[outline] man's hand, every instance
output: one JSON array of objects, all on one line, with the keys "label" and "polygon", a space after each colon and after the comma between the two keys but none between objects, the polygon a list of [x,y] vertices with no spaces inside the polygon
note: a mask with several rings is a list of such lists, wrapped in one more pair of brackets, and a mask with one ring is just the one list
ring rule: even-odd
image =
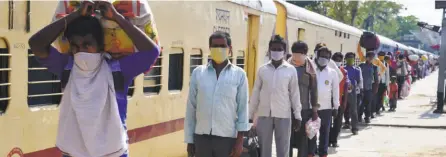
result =
[{"label": "man's hand", "polygon": [[80,8],[75,12],[77,12],[82,16],[88,16],[92,15],[94,8],[94,3],[93,1],[89,1],[85,0],[87,1],[83,1]]},{"label": "man's hand", "polygon": [[313,121],[317,120],[319,116],[318,115],[317,111],[313,111],[312,114],[312,121]]},{"label": "man's hand", "polygon": [[189,156],[195,156],[195,145],[190,143],[187,145],[187,151]]},{"label": "man's hand", "polygon": [[117,18],[121,16],[122,18],[122,15],[118,12],[117,11],[111,3],[112,2],[102,0],[100,1],[96,1],[95,6],[96,9],[100,10],[102,16],[110,20],[115,21],[116,21]]},{"label": "man's hand", "polygon": [[293,128],[293,130],[297,132],[297,130],[298,132],[301,126],[301,120],[295,119],[294,120],[294,124],[295,124]]},{"label": "man's hand", "polygon": [[332,115],[335,119],[337,117],[338,111],[337,109],[333,109],[332,111]]},{"label": "man's hand", "polygon": [[239,132],[237,137],[236,142],[233,149],[232,150],[232,151],[230,155],[230,157],[240,157],[241,154],[243,150],[243,134]]}]

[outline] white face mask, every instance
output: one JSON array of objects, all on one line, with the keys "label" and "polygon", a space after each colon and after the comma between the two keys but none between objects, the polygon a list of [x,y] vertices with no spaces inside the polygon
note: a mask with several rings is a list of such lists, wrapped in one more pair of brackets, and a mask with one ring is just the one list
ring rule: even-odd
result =
[{"label": "white face mask", "polygon": [[80,70],[85,71],[91,71],[95,70],[99,67],[102,62],[103,57],[101,53],[91,53],[83,52],[79,52],[75,54],[74,55],[74,62],[77,67],[79,67]]},{"label": "white face mask", "polygon": [[342,62],[335,62],[338,67],[340,67],[342,64]]},{"label": "white face mask", "polygon": [[271,51],[271,59],[277,61],[282,60],[284,56],[284,51]]},{"label": "white face mask", "polygon": [[329,60],[325,58],[317,58],[317,62],[319,65],[320,66],[326,66],[328,64]]}]

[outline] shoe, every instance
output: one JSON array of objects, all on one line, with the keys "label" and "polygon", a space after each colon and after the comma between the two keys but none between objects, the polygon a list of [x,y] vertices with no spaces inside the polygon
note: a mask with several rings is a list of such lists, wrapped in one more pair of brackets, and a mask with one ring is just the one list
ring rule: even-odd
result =
[{"label": "shoe", "polygon": [[366,118],[365,121],[365,123],[369,124],[370,123],[370,119]]},{"label": "shoe", "polygon": [[358,118],[358,122],[362,123],[362,121],[363,119],[359,117]]},{"label": "shoe", "polygon": [[380,112],[376,112],[376,115],[379,116],[382,114]]},{"label": "shoe", "polygon": [[354,130],[352,131],[353,135],[358,135],[358,131],[356,130]]},{"label": "shoe", "polygon": [[373,119],[375,118],[374,114],[372,114],[370,118]]},{"label": "shoe", "polygon": [[350,129],[350,125],[348,124],[343,124],[345,125],[341,128],[344,129]]},{"label": "shoe", "polygon": [[327,157],[329,155],[320,155],[320,157]]},{"label": "shoe", "polygon": [[336,143],[332,143],[332,147],[337,148],[340,146]]}]

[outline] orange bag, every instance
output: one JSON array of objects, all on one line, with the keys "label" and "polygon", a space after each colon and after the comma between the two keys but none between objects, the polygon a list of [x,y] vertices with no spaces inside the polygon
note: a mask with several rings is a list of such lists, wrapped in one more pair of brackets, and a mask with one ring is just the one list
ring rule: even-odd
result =
[{"label": "orange bag", "polygon": [[[157,31],[154,18],[148,3],[148,1],[140,0],[109,0],[117,10],[133,24],[142,30],[158,45],[160,45]],[[122,53],[127,54],[132,53],[136,51],[132,41],[123,30],[119,26],[116,22],[105,19],[99,16],[97,16],[100,20],[104,30],[104,46],[106,52],[115,53]],[[55,17],[52,20],[56,20],[75,11],[78,7],[79,8],[82,1],[78,0],[73,1],[60,1],[56,9]],[[65,38],[62,34],[57,40],[55,44],[57,48],[60,52],[64,53],[68,52],[69,48],[69,44]]]}]

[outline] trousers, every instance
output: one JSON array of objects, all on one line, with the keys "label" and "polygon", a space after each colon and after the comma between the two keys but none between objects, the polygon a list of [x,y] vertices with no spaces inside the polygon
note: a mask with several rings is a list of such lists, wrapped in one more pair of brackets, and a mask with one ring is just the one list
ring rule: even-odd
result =
[{"label": "trousers", "polygon": [[384,83],[380,83],[379,86],[377,96],[376,96],[377,98],[375,102],[376,106],[375,105],[374,112],[376,113],[380,113],[380,109],[384,107],[383,104],[384,94],[387,89],[387,85]]},{"label": "trousers", "polygon": [[293,146],[296,146],[298,150],[298,157],[308,157],[308,155],[313,155],[316,150],[316,142],[317,138],[315,138],[309,139],[306,133],[305,129],[305,125],[312,117],[312,109],[305,109],[301,111],[302,121],[301,127],[300,127],[299,131],[295,132],[296,131],[292,131],[291,138],[290,143],[291,141],[290,148],[290,153],[289,157],[293,157],[293,149],[292,151]]},{"label": "trousers", "polygon": [[365,114],[365,119],[370,119],[373,100],[373,94],[372,90],[364,90],[363,96],[363,100],[358,109],[358,118],[362,118],[362,115]]},{"label": "trousers", "polygon": [[211,135],[199,135],[195,134],[194,138],[195,148],[195,157],[228,157],[232,151],[234,147],[236,140],[236,138],[224,137],[215,136]]},{"label": "trousers", "polygon": [[[358,131],[357,125],[358,123],[358,106],[356,106],[360,103],[357,100],[357,96],[356,92],[352,91],[354,92],[349,93],[347,104],[347,107],[344,114],[345,123],[350,124],[351,126],[352,131]],[[351,121],[350,123],[350,119],[351,117]]]},{"label": "trousers", "polygon": [[264,117],[258,117],[257,122],[256,130],[260,145],[261,153],[261,157],[272,157],[272,147],[273,133],[275,138],[276,150],[277,157],[289,157],[290,142],[291,130],[291,118],[286,118]]},{"label": "trousers", "polygon": [[319,145],[318,150],[319,156],[327,155],[328,153],[328,149],[329,139],[330,129],[332,118],[332,109],[326,109],[324,110],[319,110],[318,113],[319,117],[321,120],[321,126],[319,132]]}]

